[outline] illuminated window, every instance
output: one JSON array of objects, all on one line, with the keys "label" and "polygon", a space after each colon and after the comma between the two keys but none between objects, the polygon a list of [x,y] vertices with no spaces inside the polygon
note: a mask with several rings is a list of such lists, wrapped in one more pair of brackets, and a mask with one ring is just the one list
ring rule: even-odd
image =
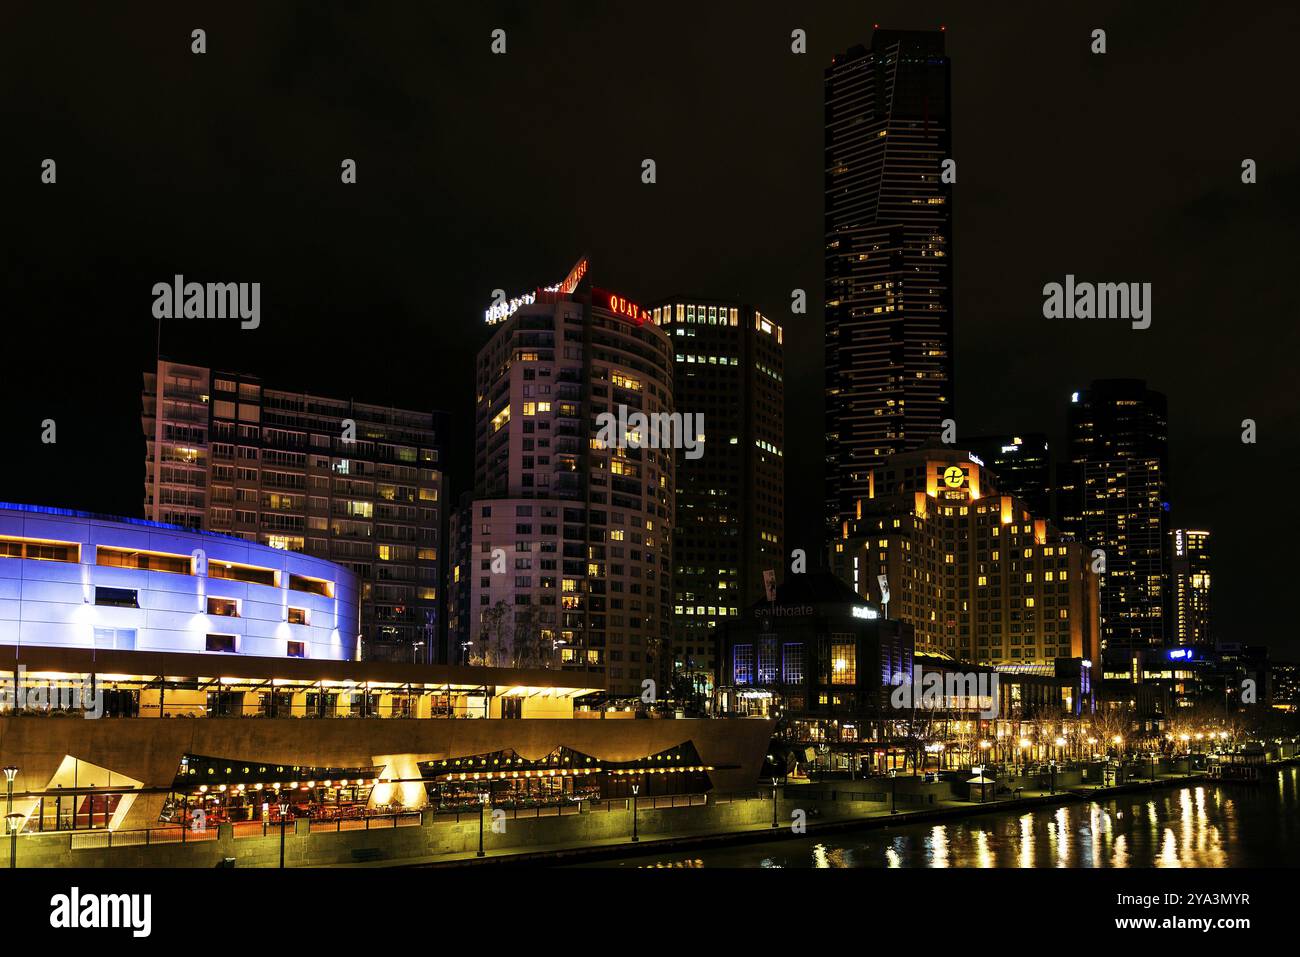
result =
[{"label": "illuminated window", "polygon": [[206,603],[207,607],[207,614],[216,616],[239,617],[239,605],[237,600],[209,596]]},{"label": "illuminated window", "polygon": [[787,684],[795,684],[802,683],[804,679],[804,664],[803,645],[799,643],[788,643],[783,646],[783,681]]},{"label": "illuminated window", "polygon": [[334,597],[334,588],[333,583],[329,581],[291,574],[289,584],[291,590],[315,594],[330,598]]},{"label": "illuminated window", "polygon": [[273,586],[277,585],[277,578],[275,570],[222,562],[210,561],[208,565],[208,574],[210,578],[238,581]]},{"label": "illuminated window", "polygon": [[848,643],[832,643],[831,648],[831,663],[832,667],[831,684],[856,684],[856,649],[854,644]]},{"label": "illuminated window", "polygon": [[309,609],[294,607],[288,607],[287,620],[289,624],[305,625],[309,625]]},{"label": "illuminated window", "polygon": [[98,565],[152,570],[178,574],[191,574],[191,557],[187,556],[137,551],[126,549],[99,546],[96,550],[96,561]]},{"label": "illuminated window", "polygon": [[738,685],[753,683],[753,646],[749,644],[739,644],[733,647],[733,675],[734,683]]}]

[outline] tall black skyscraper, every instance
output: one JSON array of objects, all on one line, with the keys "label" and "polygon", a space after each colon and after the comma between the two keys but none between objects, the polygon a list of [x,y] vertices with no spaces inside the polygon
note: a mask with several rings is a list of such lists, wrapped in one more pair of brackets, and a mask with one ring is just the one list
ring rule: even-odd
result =
[{"label": "tall black skyscraper", "polygon": [[1072,394],[1068,417],[1070,463],[1063,465],[1058,493],[1062,523],[1091,549],[1104,549],[1106,567],[1101,576],[1102,649],[1113,661],[1129,651],[1158,646],[1165,642],[1168,577],[1168,464],[1167,407],[1165,395],[1149,390],[1142,380],[1096,380],[1089,388]]},{"label": "tall black skyscraper", "polygon": [[1045,517],[1054,516],[1052,505],[1053,482],[1051,472],[1051,455],[1048,437],[1042,433],[1024,433],[975,437],[960,437],[960,446],[975,454],[983,464],[998,476],[998,489],[1005,494],[1012,494],[1028,503],[1036,516]]},{"label": "tall black skyscraper", "polygon": [[915,448],[940,432],[942,420],[953,415],[951,184],[943,182],[943,162],[950,157],[950,63],[944,52],[944,33],[876,30],[869,50],[858,46],[835,58],[825,74],[825,177],[826,525],[832,534],[855,513],[856,500],[867,497],[870,471],[890,455]]},{"label": "tall black skyscraper", "polygon": [[679,449],[676,454],[676,520],[672,535],[673,639],[674,671],[689,675],[700,692],[708,693],[716,676],[715,641],[720,630],[764,594],[764,571],[772,569],[779,580],[784,569],[784,349],[782,328],[752,307],[738,302],[692,296],[676,296],[650,308],[654,323],[670,335],[674,353],[674,399],[676,411],[704,416],[707,450],[696,458]]}]

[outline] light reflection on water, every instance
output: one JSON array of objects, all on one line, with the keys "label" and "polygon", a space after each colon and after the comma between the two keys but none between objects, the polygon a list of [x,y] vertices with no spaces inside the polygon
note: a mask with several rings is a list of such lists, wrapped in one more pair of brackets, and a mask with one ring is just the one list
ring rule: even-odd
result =
[{"label": "light reflection on water", "polygon": [[1032,811],[987,814],[948,823],[928,823],[753,844],[660,856],[640,857],[579,866],[829,868],[894,867],[1174,867],[1293,866],[1300,858],[1300,805],[1297,800],[1300,767],[1287,767],[1276,772],[1276,782],[1267,773],[1258,787],[1199,785]]}]

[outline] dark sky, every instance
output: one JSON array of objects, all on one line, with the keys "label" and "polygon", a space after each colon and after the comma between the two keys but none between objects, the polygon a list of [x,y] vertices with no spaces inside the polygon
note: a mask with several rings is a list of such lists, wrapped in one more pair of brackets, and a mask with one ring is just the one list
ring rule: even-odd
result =
[{"label": "dark sky", "polygon": [[[244,332],[234,323],[165,323],[164,353],[259,374],[279,384],[455,413],[451,475],[466,479],[473,356],[485,337],[481,312],[497,286],[513,294],[557,279],[586,251],[595,283],[645,301],[680,290],[747,299],[786,324],[789,545],[816,548],[821,492],[822,72],[834,53],[870,39],[871,27],[946,28],[954,97],[957,414],[959,432],[1062,431],[1069,392],[1094,377],[1139,376],[1169,395],[1174,521],[1214,531],[1216,627],[1220,636],[1300,652],[1279,600],[1292,592],[1298,497],[1288,487],[1297,459],[1295,258],[1300,207],[1300,133],[1294,120],[1296,7],[1264,4],[623,3],[530,1],[504,4],[199,4],[143,6],[6,3],[0,15],[5,373],[0,388],[8,425],[0,499],[140,515],[144,477],[138,389],[156,347],[150,287],[178,272],[196,280],[262,282],[262,328]],[[1065,276],[1153,283],[1153,328],[1137,333],[1123,323],[1042,319],[1042,285]],[[792,288],[809,290],[810,314],[789,315]],[[58,184],[39,184],[41,160],[57,160]],[[358,185],[338,181],[343,158],[358,161]],[[1259,162],[1258,185],[1239,182],[1244,157]],[[491,56],[489,33],[506,29],[508,54]],[[790,31],[808,31],[808,55],[790,53]],[[1258,421],[1258,445],[1240,443],[1240,421]],[[1109,53],[1090,54],[1089,34],[1106,28]],[[190,31],[207,30],[208,54],[190,54]],[[40,444],[42,419],[57,420],[58,443]],[[640,162],[656,159],[658,184],[641,184]]]}]

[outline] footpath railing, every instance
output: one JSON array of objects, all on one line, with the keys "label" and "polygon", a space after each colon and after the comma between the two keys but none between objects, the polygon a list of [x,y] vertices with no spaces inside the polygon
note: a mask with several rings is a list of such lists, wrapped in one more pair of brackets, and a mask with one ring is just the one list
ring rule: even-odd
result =
[{"label": "footpath railing", "polygon": [[[786,798],[796,800],[801,798],[812,801],[855,801],[877,803],[887,803],[891,801],[891,792],[861,791],[854,791],[838,789],[828,790],[811,790],[804,786],[795,791],[786,791]],[[936,803],[935,794],[920,794],[901,792],[893,796],[893,801],[898,805],[932,805]]]},{"label": "footpath railing", "polygon": [[[156,827],[121,830],[98,829],[65,831],[71,850],[208,842],[218,840],[219,826],[183,829],[180,825],[164,825]],[[479,818],[477,805],[453,809],[412,810],[352,817],[339,816],[290,819],[285,824],[286,830],[293,834],[297,820],[309,820],[308,833],[381,830],[421,825],[428,810],[432,810],[434,823],[458,823]],[[494,806],[485,811],[505,811],[508,819],[538,819],[590,813],[629,811],[633,803],[631,797],[624,799],[611,799],[528,806]],[[637,799],[637,809],[642,811],[706,806],[710,796],[703,794],[644,796]],[[275,837],[281,828],[280,821],[236,821],[230,825],[235,839]],[[714,803],[760,799],[755,795],[728,795]],[[32,837],[52,837],[59,832],[33,832]]]}]

